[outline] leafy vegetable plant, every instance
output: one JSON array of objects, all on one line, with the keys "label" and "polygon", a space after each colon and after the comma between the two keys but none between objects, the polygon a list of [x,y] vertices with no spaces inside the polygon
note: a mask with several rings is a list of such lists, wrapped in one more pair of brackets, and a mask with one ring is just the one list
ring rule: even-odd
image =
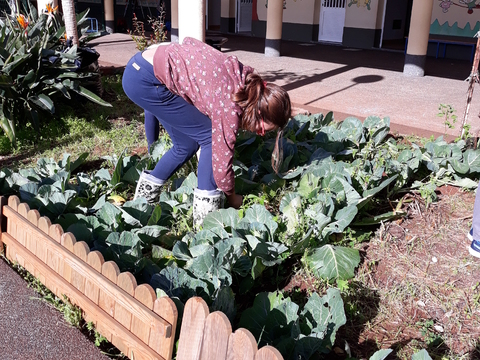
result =
[{"label": "leafy vegetable plant", "polygon": [[[0,41],[2,48],[0,55],[0,126],[14,146],[16,138],[16,128],[31,123],[34,129],[38,130],[40,125],[40,112],[55,114],[54,96],[59,95],[68,99],[72,99],[71,92],[76,93],[89,100],[105,106],[112,106],[82,85],[95,74],[85,71],[78,71],[80,58],[80,50],[75,46],[67,48],[64,36],[65,30],[61,16],[52,9],[39,15],[34,7],[27,3],[25,14],[20,13],[13,17],[6,16],[5,20],[0,20]],[[88,10],[77,16],[77,21],[80,31],[87,17]],[[83,43],[96,35],[92,34],[81,39]]]},{"label": "leafy vegetable plant", "polygon": [[[193,194],[197,181],[196,175],[183,168],[184,176],[175,178],[165,185],[158,204],[150,205],[142,198],[119,204],[109,200],[114,192],[131,193],[141,171],[152,166],[170,147],[168,139],[163,137],[144,158],[122,154],[105,158],[110,167],[87,173],[78,171],[87,154],[73,161],[68,154],[59,162],[49,159],[40,159],[36,167],[16,172],[6,168],[0,171],[0,194],[15,194],[81,240],[86,241],[92,249],[101,251],[106,260],[115,260],[122,271],[129,270],[136,276],[138,283],[150,283],[159,294],[166,294],[174,299],[179,307],[192,296],[202,296],[213,310],[222,310],[235,323],[248,328],[261,344],[274,344],[287,359],[310,358],[330,352],[338,329],[346,323],[344,307],[339,291],[331,286],[325,294],[311,293],[304,303],[297,303],[282,292],[264,288],[267,277],[289,263],[305,266],[317,278],[340,287],[353,277],[361,259],[355,243],[346,241],[360,227],[372,230],[371,226],[403,216],[401,199],[406,191],[418,191],[427,201],[433,201],[437,186],[447,184],[469,188],[477,187],[475,179],[480,172],[480,149],[467,149],[464,140],[451,144],[440,138],[428,142],[423,146],[408,144],[389,136],[389,118],[369,117],[363,123],[353,117],[337,124],[330,113],[296,117],[288,123],[283,142],[284,159],[279,175],[272,171],[269,159],[274,142],[273,136],[265,139],[249,133],[239,134],[234,165],[237,192],[248,195],[241,210],[223,209],[208,214],[199,232],[193,232],[191,213]],[[381,359],[388,355],[386,350],[371,357]]]}]

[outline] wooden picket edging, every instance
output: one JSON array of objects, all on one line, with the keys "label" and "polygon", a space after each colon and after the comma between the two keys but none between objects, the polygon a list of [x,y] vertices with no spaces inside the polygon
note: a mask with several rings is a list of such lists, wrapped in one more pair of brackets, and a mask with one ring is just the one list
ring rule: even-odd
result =
[{"label": "wooden picket edging", "polygon": [[[101,252],[91,251],[84,241],[77,241],[72,233],[64,233],[60,225],[51,223],[49,219],[41,216],[37,210],[31,210],[15,196],[6,197],[0,196],[0,249],[6,246],[6,256],[11,262],[16,262],[36,277],[60,299],[65,294],[71,302],[82,309],[86,321],[92,321],[100,334],[104,336],[132,360],[149,359],[159,359],[171,360],[173,352],[178,313],[175,305],[169,297],[157,298],[154,289],[148,284],[137,285],[134,276],[128,272],[120,273],[118,266],[112,261],[105,262]],[[201,298],[195,297],[187,301],[184,311],[177,355],[177,360],[241,360],[283,360],[281,354],[274,347],[266,346],[258,350],[255,339],[251,333],[244,329],[239,329],[232,333],[232,327],[226,315],[218,311],[210,314],[206,304]]]},{"label": "wooden picket edging", "polygon": [[97,251],[90,252],[88,245],[82,241],[77,242],[72,233],[65,233],[59,224],[52,225],[48,218],[40,216],[37,210],[30,210],[27,204],[21,203],[17,196],[10,196],[5,206],[5,197],[0,197],[2,206],[0,215],[6,219],[6,232],[0,232],[0,243],[6,244],[6,256],[10,261],[17,262],[60,298],[65,294],[72,303],[78,306],[83,310],[86,321],[92,321],[98,332],[104,336],[126,355],[132,359],[171,359],[173,350],[177,317],[177,308],[169,297],[157,298],[154,289],[148,284],[137,285],[134,276],[128,272],[120,273],[118,266],[112,261],[105,262],[101,253]]},{"label": "wooden picket edging", "polygon": [[200,297],[193,297],[187,301],[184,310],[176,359],[179,360],[283,360],[282,356],[278,350],[271,346],[265,346],[258,350],[255,337],[248,330],[241,328],[232,333],[232,328],[230,322],[225,314],[219,311],[214,312],[209,314],[209,310],[207,305]]}]

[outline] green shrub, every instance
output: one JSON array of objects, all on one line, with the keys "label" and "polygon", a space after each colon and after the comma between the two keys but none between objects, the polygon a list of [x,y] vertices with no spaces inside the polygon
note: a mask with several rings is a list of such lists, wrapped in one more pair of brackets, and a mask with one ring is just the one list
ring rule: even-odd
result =
[{"label": "green shrub", "polygon": [[[38,14],[34,7],[28,5],[25,14],[19,14],[15,17],[7,17],[5,21],[0,20],[0,126],[7,135],[13,146],[15,146],[17,128],[26,126],[30,122],[38,132],[40,119],[39,112],[44,111],[51,114],[55,113],[54,97],[59,95],[71,100],[71,91],[101,105],[112,106],[83,86],[96,74],[78,70],[78,63],[80,56],[77,46],[66,47],[65,28],[60,15],[50,7],[46,13]],[[87,16],[88,10],[77,16],[78,29],[80,33]],[[84,37],[83,42],[88,41],[89,37]]]}]

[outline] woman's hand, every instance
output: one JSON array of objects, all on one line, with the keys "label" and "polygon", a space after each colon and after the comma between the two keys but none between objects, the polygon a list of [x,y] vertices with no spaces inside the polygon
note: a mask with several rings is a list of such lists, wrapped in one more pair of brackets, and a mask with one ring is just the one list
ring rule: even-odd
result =
[{"label": "woman's hand", "polygon": [[236,209],[240,208],[240,207],[243,203],[243,196],[238,194],[233,193],[233,194],[225,196],[227,197],[228,205]]}]

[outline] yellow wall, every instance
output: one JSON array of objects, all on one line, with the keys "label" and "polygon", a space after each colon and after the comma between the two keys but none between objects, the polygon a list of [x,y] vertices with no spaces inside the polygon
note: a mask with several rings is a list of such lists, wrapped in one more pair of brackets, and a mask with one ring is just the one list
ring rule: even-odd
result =
[{"label": "yellow wall", "polygon": [[[377,3],[381,0],[358,0],[355,4],[352,0],[347,0],[346,14],[345,21],[345,27],[355,28],[372,29],[377,29],[377,16],[379,8],[379,4]],[[370,1],[369,7],[365,4]]]},{"label": "yellow wall", "polygon": [[459,0],[435,0],[432,13],[432,18],[430,30],[431,33],[436,34],[471,37],[478,31],[480,30],[480,0],[476,0],[476,3],[472,3],[473,6],[477,5],[478,7],[471,8],[473,13],[469,14],[467,5]]},{"label": "yellow wall", "polygon": [[[283,22],[289,23],[304,24],[318,24],[319,18],[319,14],[320,4],[321,0],[287,0],[286,4],[286,8],[283,13]],[[267,9],[265,6],[265,0],[257,0],[257,9],[258,19],[261,21],[266,21],[267,17]],[[279,1],[277,0],[268,0],[271,1]]]}]

